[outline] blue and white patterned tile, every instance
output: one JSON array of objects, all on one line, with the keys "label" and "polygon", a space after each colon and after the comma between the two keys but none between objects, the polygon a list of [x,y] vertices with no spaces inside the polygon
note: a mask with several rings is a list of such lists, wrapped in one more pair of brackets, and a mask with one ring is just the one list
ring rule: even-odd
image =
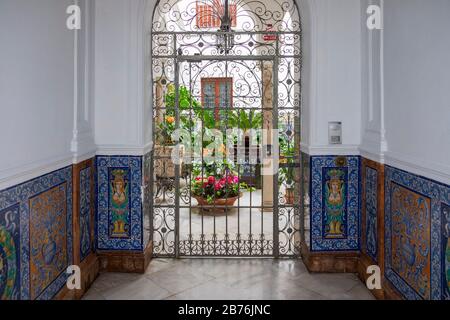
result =
[{"label": "blue and white patterned tile", "polygon": [[[313,156],[311,159],[311,251],[352,251],[359,250],[359,240],[360,236],[359,232],[360,194],[360,158],[357,156],[351,156],[345,157],[346,164],[342,166],[335,163],[338,157],[332,156]],[[331,231],[329,225],[330,216],[339,210],[340,218],[334,224]],[[337,188],[336,194],[341,194],[333,198],[329,193],[329,199],[326,199],[327,195],[333,187]],[[339,205],[331,203],[339,198],[341,202]],[[339,183],[334,183],[330,180],[339,180]],[[330,177],[336,174],[336,177]]]},{"label": "blue and white patterned tile", "polygon": [[[426,299],[440,300],[443,296],[443,255],[442,212],[443,204],[449,205],[450,187],[433,181],[386,165],[385,178],[385,276],[392,284],[406,299],[413,300]],[[429,259],[429,283],[424,285],[424,281],[413,281],[408,276],[411,272],[422,273],[425,268],[420,262],[417,258],[419,253]],[[398,205],[398,190],[406,190],[407,200],[403,201],[404,205],[417,207],[403,211]],[[417,218],[409,219],[404,215],[409,215],[417,211],[423,219],[428,224],[429,230],[420,223]],[[392,247],[400,236],[404,248],[401,255],[393,251]],[[399,272],[396,261],[400,260],[407,262],[408,273]],[[423,230],[421,238],[414,240],[416,232],[407,233],[408,230]],[[405,216],[400,224],[396,223],[399,215]],[[410,245],[410,238],[418,243],[414,245]],[[404,226],[405,231],[400,232],[398,226]],[[426,286],[427,291],[416,289]],[[408,257],[416,257],[416,259],[408,259]]]},{"label": "blue and white patterned tile", "polygon": [[150,240],[151,235],[150,234],[151,227],[150,224],[151,219],[150,218],[150,204],[152,199],[151,176],[152,156],[152,152],[149,152],[143,156],[143,172],[144,188],[145,186],[144,193],[144,198],[145,200],[143,206],[143,219],[144,223],[143,227],[144,233],[144,242],[143,246],[146,248]]},{"label": "blue and white patterned tile", "polygon": [[92,194],[91,185],[91,174],[92,168],[89,166],[80,171],[79,188],[79,192],[80,204],[79,208],[80,242],[80,260],[82,261],[89,255],[92,250],[91,243],[92,243],[91,234],[91,192]]},{"label": "blue and white patterned tile", "polygon": [[442,204],[442,270],[443,268],[442,277],[442,289],[443,287],[442,296],[443,300],[450,300],[450,205]]},{"label": "blue and white patterned tile", "polygon": [[[143,221],[141,195],[142,175],[142,157],[138,156],[98,156],[96,159],[97,213],[96,211],[97,224],[96,228],[97,244],[97,248],[101,250],[143,250]],[[123,203],[125,207],[118,209],[114,207],[114,196],[119,196],[113,192],[114,185],[119,185],[123,186],[124,190],[120,191],[120,198],[124,193]],[[118,223],[117,213],[119,209],[124,218]]]},{"label": "blue and white patterned tile", "polygon": [[[72,167],[70,166],[45,175],[2,191],[0,191],[0,212],[18,204],[20,216],[20,247],[19,251],[20,281],[20,300],[27,300],[31,298],[30,289],[30,209],[29,200],[58,186],[63,184],[65,185],[66,205],[66,225],[67,231],[66,235],[67,245],[66,256],[67,265],[71,265],[73,256],[72,251],[73,246],[72,233]],[[36,298],[39,299],[51,299],[64,286],[68,276],[63,272],[46,287]]]},{"label": "blue and white patterned tile", "polygon": [[365,167],[365,202],[365,245],[366,252],[376,263],[378,260],[378,214],[377,216],[378,208],[377,196],[378,186],[378,171],[370,167]]}]

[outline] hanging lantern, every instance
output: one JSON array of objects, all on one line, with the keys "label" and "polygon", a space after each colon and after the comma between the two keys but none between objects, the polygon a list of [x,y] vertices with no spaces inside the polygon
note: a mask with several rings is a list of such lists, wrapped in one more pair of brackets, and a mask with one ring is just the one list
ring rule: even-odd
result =
[{"label": "hanging lantern", "polygon": [[225,0],[224,9],[224,13],[222,17],[220,17],[221,24],[217,36],[216,45],[220,53],[229,53],[233,49],[234,45],[234,32],[231,28],[232,24],[232,21],[229,10],[229,0]]}]

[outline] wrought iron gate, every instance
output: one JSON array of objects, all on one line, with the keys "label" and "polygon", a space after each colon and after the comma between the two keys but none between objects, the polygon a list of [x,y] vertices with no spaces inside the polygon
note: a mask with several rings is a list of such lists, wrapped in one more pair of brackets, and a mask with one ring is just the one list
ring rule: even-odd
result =
[{"label": "wrought iron gate", "polygon": [[[242,0],[233,2],[218,0],[162,0],[155,9],[152,34],[153,100],[153,141],[151,185],[154,187],[151,206],[154,255],[159,257],[202,256],[248,256],[291,257],[299,254],[301,226],[300,164],[301,44],[301,25],[297,8],[293,1],[271,0],[269,4],[262,1]],[[276,163],[275,174],[268,174],[267,167]],[[227,131],[236,128],[241,131]]]}]

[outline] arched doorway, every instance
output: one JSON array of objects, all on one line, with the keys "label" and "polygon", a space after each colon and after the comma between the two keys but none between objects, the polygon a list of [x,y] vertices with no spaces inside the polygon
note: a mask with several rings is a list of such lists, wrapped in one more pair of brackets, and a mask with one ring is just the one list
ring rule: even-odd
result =
[{"label": "arched doorway", "polygon": [[153,194],[151,206],[154,255],[159,257],[208,256],[243,256],[294,257],[300,254],[301,234],[300,135],[301,73],[302,61],[301,48],[302,38],[300,17],[297,5],[291,0],[254,1],[250,0],[161,0],[156,6],[153,17],[151,49],[153,76],[153,140],[155,144],[152,156],[152,178]]}]

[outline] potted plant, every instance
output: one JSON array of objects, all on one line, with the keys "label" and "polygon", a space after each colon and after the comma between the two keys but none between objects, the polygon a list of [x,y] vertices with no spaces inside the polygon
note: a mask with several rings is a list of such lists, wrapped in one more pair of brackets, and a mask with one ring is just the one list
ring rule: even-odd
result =
[{"label": "potted plant", "polygon": [[279,142],[280,162],[282,163],[286,163],[291,159],[295,157],[295,150],[293,141],[291,141],[288,137],[283,134],[282,133],[279,137]]},{"label": "potted plant", "polygon": [[[159,142],[168,145],[172,145],[177,142],[172,141],[172,135],[176,128],[175,118],[176,112],[176,106],[175,104],[177,95],[174,84],[167,85],[167,92],[164,98],[164,109],[164,113],[162,121],[158,124]],[[180,86],[178,90],[178,104],[179,118],[180,122],[179,127],[191,131],[195,125],[197,119],[199,119],[199,114],[202,113],[202,108],[200,103],[194,98],[189,90],[185,86]]]},{"label": "potted plant", "polygon": [[[175,118],[171,113],[167,113],[163,116],[163,120],[159,123],[158,128],[157,135],[156,144],[154,148],[155,160],[155,174],[158,179],[173,179],[175,176],[175,165],[172,159],[172,154],[175,147],[175,143],[172,139],[172,134],[175,129]],[[180,152],[179,156],[182,160],[182,148],[180,148]]]},{"label": "potted plant", "polygon": [[163,120],[159,123],[158,127],[157,136],[157,140],[158,144],[166,146],[172,146],[174,145],[174,141],[172,141],[172,135],[175,130],[175,119],[174,115],[165,113],[163,117]]},{"label": "potted plant", "polygon": [[294,192],[295,180],[294,172],[293,161],[295,154],[294,145],[292,141],[285,135],[280,135],[279,140],[280,160],[279,183],[280,186],[284,184],[285,188],[285,196],[284,194],[286,204],[291,205],[294,203]]},{"label": "potted plant", "polygon": [[[231,171],[226,170],[221,174],[217,174],[218,171],[216,167],[210,172],[210,168],[205,167],[201,170],[205,173],[194,178],[191,184],[191,194],[197,201],[204,211],[223,212],[227,210],[234,205],[238,198],[241,198],[243,189],[250,191],[254,190],[253,188],[249,188],[245,183],[240,182],[238,177]],[[206,205],[206,209],[202,207]]]},{"label": "potted plant", "polygon": [[284,197],[285,197],[286,204],[290,205],[294,204],[295,190],[295,174],[293,165],[291,160],[288,160],[287,163],[283,164],[282,165],[279,171],[279,185],[285,184],[285,193]]},{"label": "potted plant", "polygon": [[[241,135],[238,140],[235,136],[234,146],[235,150],[235,157],[234,161],[238,162],[237,155],[239,154],[243,154],[245,158],[239,160],[241,163],[241,170],[240,174],[241,180],[248,184],[248,185],[255,186],[259,189],[261,186],[261,175],[260,166],[261,152],[260,148],[261,138],[261,130],[263,126],[263,115],[261,111],[253,109],[246,110],[240,109],[242,110],[229,110],[227,114],[228,126],[230,128],[237,128],[242,130]],[[257,163],[250,164],[250,154],[257,154]],[[250,137],[251,130],[256,130],[256,137]],[[243,145],[238,145],[238,141],[243,142]],[[254,140],[250,140],[256,138],[256,145]]]},{"label": "potted plant", "polygon": [[[173,141],[172,137],[177,127],[176,120],[176,92],[174,84],[167,85],[167,92],[164,98],[164,111],[157,124],[155,152],[156,159],[155,164],[155,170],[157,178],[172,179],[175,177],[175,165],[171,159],[176,145],[179,141]],[[195,122],[198,117],[191,114],[193,110],[195,115],[202,110],[200,103],[194,98],[189,90],[185,87],[181,86],[178,90],[179,120],[179,127],[190,130],[195,126]],[[189,168],[184,168],[182,161],[184,153],[184,147],[180,146],[177,157],[180,159],[180,174],[183,175],[182,169],[188,172]],[[185,141],[189,144],[191,142]]]}]

